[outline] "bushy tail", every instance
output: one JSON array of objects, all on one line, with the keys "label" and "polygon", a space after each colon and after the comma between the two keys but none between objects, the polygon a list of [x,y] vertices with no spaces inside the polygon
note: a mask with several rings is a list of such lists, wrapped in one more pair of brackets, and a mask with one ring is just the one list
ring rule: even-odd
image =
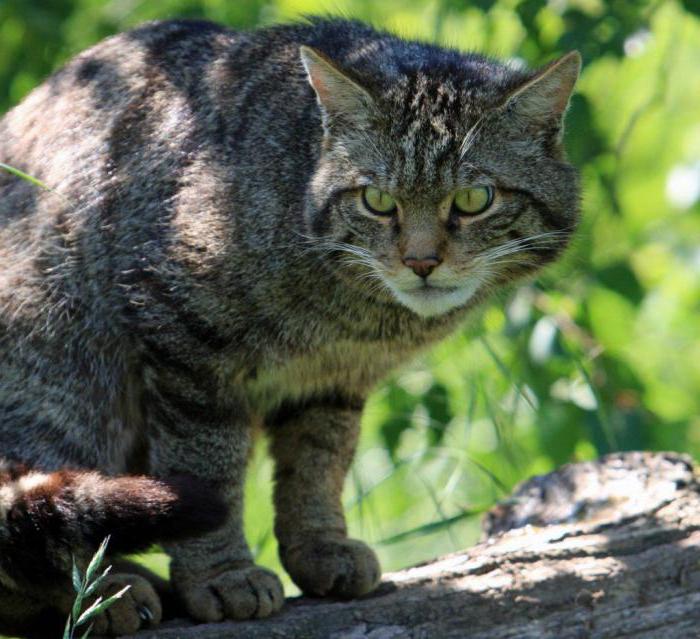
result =
[{"label": "bushy tail", "polygon": [[219,527],[227,516],[226,507],[211,486],[187,476],[180,476],[162,480],[136,476],[108,477],[92,471],[63,471],[48,473],[33,471],[16,464],[0,463],[0,570],[13,581],[52,582],[69,571],[74,556],[79,560],[89,558],[107,535],[111,537],[108,553],[137,552],[156,542],[171,541],[196,535]]}]

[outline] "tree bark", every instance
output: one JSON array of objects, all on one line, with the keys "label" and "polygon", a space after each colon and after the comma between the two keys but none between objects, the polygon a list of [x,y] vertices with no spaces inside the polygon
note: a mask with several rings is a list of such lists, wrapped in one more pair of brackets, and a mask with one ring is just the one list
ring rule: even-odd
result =
[{"label": "tree bark", "polygon": [[156,631],[138,633],[138,639],[219,639],[233,637],[237,639],[431,639],[570,639],[597,638],[680,639],[700,637],[700,474],[689,457],[670,453],[629,453],[609,455],[597,462],[566,465],[556,472],[527,481],[505,502],[495,507],[485,518],[483,541],[471,549],[385,576],[377,592],[360,600],[341,602],[291,598],[281,613],[267,620],[193,625],[183,621],[170,622]]}]

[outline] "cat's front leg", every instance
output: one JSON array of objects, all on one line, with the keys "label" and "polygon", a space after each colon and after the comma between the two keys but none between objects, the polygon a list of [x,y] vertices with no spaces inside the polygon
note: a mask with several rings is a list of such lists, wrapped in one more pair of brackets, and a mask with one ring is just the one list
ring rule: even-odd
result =
[{"label": "cat's front leg", "polygon": [[277,576],[270,571],[255,565],[243,533],[243,484],[250,443],[249,423],[243,404],[220,410],[193,399],[192,395],[176,395],[161,392],[149,412],[152,432],[151,451],[152,468],[159,475],[185,474],[206,480],[222,492],[229,507],[229,516],[224,526],[215,532],[187,541],[164,546],[171,557],[171,580],[175,591],[192,617],[201,621],[218,621],[225,618],[242,619],[265,617],[280,609],[284,602],[283,588]]},{"label": "cat's front leg", "polygon": [[305,594],[319,596],[356,597],[371,591],[378,584],[381,574],[380,565],[373,551],[363,542],[348,538],[341,500],[344,481],[355,451],[359,431],[360,409],[356,401],[334,400],[332,404],[325,402],[273,418],[268,425],[272,442],[271,450],[276,462],[274,499],[276,512],[275,529],[282,563],[294,581]]}]

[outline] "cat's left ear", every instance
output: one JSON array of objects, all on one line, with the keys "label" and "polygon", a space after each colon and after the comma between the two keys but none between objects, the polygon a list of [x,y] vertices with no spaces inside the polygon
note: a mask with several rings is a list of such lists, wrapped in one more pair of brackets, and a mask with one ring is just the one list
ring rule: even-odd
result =
[{"label": "cat's left ear", "polygon": [[368,92],[324,55],[311,47],[301,45],[300,50],[301,60],[307,73],[308,79],[316,94],[318,103],[322,111],[324,128],[328,131],[336,121],[340,120],[345,122],[359,124],[373,107],[374,101]]},{"label": "cat's left ear", "polygon": [[575,84],[581,70],[581,56],[577,51],[573,51],[543,67],[536,75],[514,90],[507,98],[506,105],[513,108],[516,113],[534,124],[544,125],[554,122],[560,123],[567,108]]}]

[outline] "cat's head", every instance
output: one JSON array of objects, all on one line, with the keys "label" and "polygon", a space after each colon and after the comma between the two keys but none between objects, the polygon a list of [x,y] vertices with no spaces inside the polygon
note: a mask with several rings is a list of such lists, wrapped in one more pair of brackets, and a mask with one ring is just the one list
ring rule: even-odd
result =
[{"label": "cat's head", "polygon": [[526,275],[553,260],[565,248],[577,222],[580,203],[576,170],[565,161],[561,144],[562,122],[580,67],[580,56],[574,51],[536,72],[518,71],[479,56],[459,56],[451,51],[444,61],[407,63],[401,70],[392,61],[376,60],[377,76],[348,67],[343,69],[319,51],[303,46],[300,55],[320,108],[324,133],[322,155],[309,189],[306,214],[310,233],[357,285],[386,293],[422,317],[436,316],[464,306],[478,294]]}]

